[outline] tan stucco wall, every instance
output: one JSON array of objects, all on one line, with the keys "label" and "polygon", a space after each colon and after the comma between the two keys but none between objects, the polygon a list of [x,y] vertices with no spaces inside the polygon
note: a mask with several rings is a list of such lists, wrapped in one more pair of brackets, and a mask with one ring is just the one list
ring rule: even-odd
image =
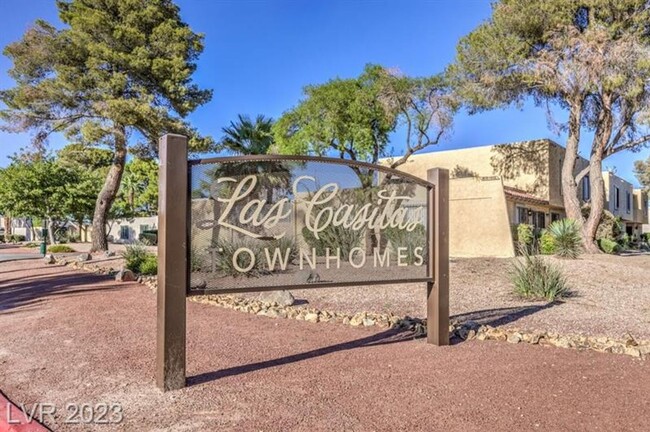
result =
[{"label": "tan stucco wall", "polygon": [[501,180],[481,180],[474,178],[462,178],[450,180],[450,206],[449,210],[450,228],[450,255],[461,257],[493,256],[502,257],[514,256],[514,248],[508,218],[506,201]]},{"label": "tan stucco wall", "polygon": [[649,222],[648,213],[648,194],[641,189],[633,189],[633,220],[635,223],[646,224]]},{"label": "tan stucco wall", "polygon": [[[633,194],[633,185],[612,173],[605,171],[603,175],[605,190],[605,196],[607,203],[607,209],[613,214],[620,217],[625,221],[633,221],[633,210],[628,211],[627,208],[626,193]],[[619,209],[616,208],[615,195],[617,186],[619,189]]]}]

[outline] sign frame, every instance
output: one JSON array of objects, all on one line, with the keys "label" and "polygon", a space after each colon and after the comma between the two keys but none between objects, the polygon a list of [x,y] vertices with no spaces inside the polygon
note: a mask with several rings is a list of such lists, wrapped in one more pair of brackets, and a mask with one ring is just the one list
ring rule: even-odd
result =
[{"label": "sign frame", "polygon": [[159,145],[160,168],[159,183],[159,209],[156,376],[156,384],[163,391],[178,389],[185,387],[186,341],[186,297],[208,293],[215,294],[215,290],[190,290],[190,269],[191,213],[191,168],[196,165],[213,163],[275,161],[311,161],[367,168],[403,178],[427,188],[427,266],[426,277],[371,281],[329,282],[258,287],[219,289],[218,294],[224,294],[352,286],[369,286],[402,283],[427,283],[427,342],[436,345],[449,345],[449,248],[448,244],[449,212],[449,174],[447,169],[434,168],[427,171],[427,180],[384,166],[345,159],[303,156],[267,155],[252,155],[188,160],[187,136],[168,134],[160,138]]}]

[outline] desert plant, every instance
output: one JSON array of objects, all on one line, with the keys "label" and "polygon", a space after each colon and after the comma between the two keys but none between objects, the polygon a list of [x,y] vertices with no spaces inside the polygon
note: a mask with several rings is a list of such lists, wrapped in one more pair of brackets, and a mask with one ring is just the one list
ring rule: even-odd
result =
[{"label": "desert plant", "polygon": [[69,246],[65,245],[57,244],[59,245],[52,245],[47,248],[47,251],[53,253],[71,253],[76,252],[74,249]]},{"label": "desert plant", "polygon": [[582,240],[580,230],[580,226],[577,221],[570,219],[562,219],[554,222],[549,226],[548,231],[552,236],[555,244],[555,255],[560,257],[573,259],[577,258],[582,250]]},{"label": "desert plant", "polygon": [[528,224],[522,224],[517,225],[517,242],[520,249],[524,249],[528,250],[529,247],[533,244],[534,238],[534,229],[532,225]]},{"label": "desert plant", "polygon": [[[245,276],[250,277],[256,277],[269,272],[264,267],[265,260],[263,248],[260,244],[244,240],[226,241],[220,240],[216,245],[217,252],[215,262],[216,269],[225,275],[235,277]],[[241,248],[246,248],[252,251],[254,263],[252,267],[246,272],[240,272],[236,267],[233,261],[234,253]],[[249,268],[251,258],[248,253],[240,253],[237,257],[237,265],[241,268]]]},{"label": "desert plant", "polygon": [[631,238],[626,232],[619,237],[617,242],[621,248],[621,249],[626,250],[630,248]]},{"label": "desert plant", "polygon": [[548,230],[544,230],[541,235],[539,244],[540,252],[545,255],[553,255],[556,250],[555,240],[552,234]]},{"label": "desert plant", "polygon": [[330,225],[324,230],[320,232],[318,240],[306,226],[302,231],[303,237],[306,242],[311,248],[315,248],[318,256],[325,256],[327,247],[334,252],[338,248],[340,248],[341,258],[345,260],[349,259],[350,250],[360,246],[366,232],[365,230],[355,230],[341,226]]},{"label": "desert plant", "polygon": [[426,261],[426,228],[422,225],[418,224],[413,231],[408,231],[404,229],[395,228],[391,227],[384,229],[382,233],[391,245],[393,248],[402,247],[406,247],[408,251],[406,263],[413,264],[417,258],[414,252],[415,248],[419,247],[423,247],[422,255]]},{"label": "desert plant", "polygon": [[138,237],[138,240],[143,243],[147,245],[151,245],[153,246],[157,245],[158,239],[158,231],[156,230],[145,230],[147,231],[142,231]]},{"label": "desert plant", "polygon": [[137,243],[132,245],[126,246],[125,250],[121,254],[125,261],[126,268],[136,273],[140,273],[140,268],[142,264],[147,258],[150,255],[147,251],[144,245]]},{"label": "desert plant", "polygon": [[534,300],[542,300],[553,301],[567,295],[569,291],[566,280],[561,269],[556,265],[541,256],[535,256],[525,252],[522,259],[516,259],[513,263],[511,271],[511,279],[514,286],[514,292],[518,295],[522,297]]},{"label": "desert plant", "polygon": [[614,241],[607,238],[602,238],[598,240],[599,247],[600,247],[602,251],[608,254],[614,254],[618,252],[620,248],[620,247],[617,242]]},{"label": "desert plant", "polygon": [[149,253],[141,263],[139,267],[139,273],[143,275],[157,275],[158,263],[157,256],[153,254]]}]

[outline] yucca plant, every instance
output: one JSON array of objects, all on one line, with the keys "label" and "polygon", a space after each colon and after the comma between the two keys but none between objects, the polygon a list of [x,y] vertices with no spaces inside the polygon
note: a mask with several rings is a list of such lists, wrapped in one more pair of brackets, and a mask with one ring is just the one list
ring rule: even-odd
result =
[{"label": "yucca plant", "polygon": [[553,301],[567,295],[569,292],[565,277],[561,269],[556,265],[540,256],[534,256],[524,251],[522,260],[516,259],[513,264],[511,271],[511,279],[514,285],[514,290],[516,294],[522,297],[534,300],[542,300]]},{"label": "yucca plant", "polygon": [[554,240],[554,254],[560,257],[574,259],[578,257],[582,251],[582,240],[580,232],[580,226],[577,221],[570,219],[562,219],[554,222],[549,226],[548,231]]}]

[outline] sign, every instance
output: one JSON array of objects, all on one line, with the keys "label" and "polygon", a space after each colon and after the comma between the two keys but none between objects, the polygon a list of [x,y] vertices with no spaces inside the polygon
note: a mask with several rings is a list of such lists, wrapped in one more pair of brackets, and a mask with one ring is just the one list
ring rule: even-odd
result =
[{"label": "sign", "polygon": [[448,171],[432,168],[425,180],[382,166],[340,159],[271,155],[187,160],[187,137],[168,134],[160,142],[156,382],[164,391],[185,387],[186,325],[186,297],[194,295],[316,288],[386,284],[423,283],[427,288],[427,342],[437,345],[449,344],[448,271]]},{"label": "sign", "polygon": [[409,282],[424,282],[428,280],[427,242],[428,224],[427,217],[429,192],[433,185],[420,179],[382,167],[324,158],[273,156],[254,156],[190,161],[190,180],[191,187],[189,257],[191,268],[189,294],[215,293],[309,288],[329,286]]}]

